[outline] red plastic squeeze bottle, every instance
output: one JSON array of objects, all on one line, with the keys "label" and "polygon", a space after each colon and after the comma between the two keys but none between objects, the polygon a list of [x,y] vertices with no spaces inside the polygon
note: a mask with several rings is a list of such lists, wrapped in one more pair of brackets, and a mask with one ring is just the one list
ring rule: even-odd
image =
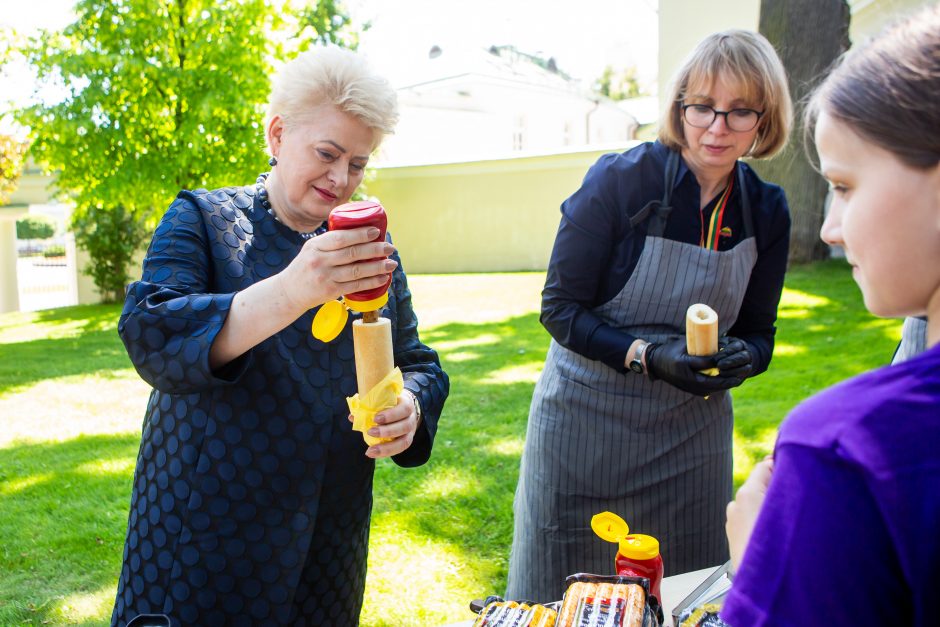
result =
[{"label": "red plastic squeeze bottle", "polygon": [[[373,241],[378,242],[385,241],[387,225],[387,216],[383,206],[379,203],[374,201],[357,201],[344,204],[333,209],[328,217],[328,225],[330,230],[342,230],[373,226],[379,229],[380,233]],[[388,302],[388,291],[391,281],[391,275],[388,280],[380,287],[344,295],[344,300],[350,309],[361,312],[377,311]]]},{"label": "red plastic squeeze bottle", "polygon": [[652,536],[641,534],[629,534],[629,527],[623,519],[611,512],[603,512],[592,517],[591,525],[596,534],[606,541],[618,543],[618,551],[614,561],[617,575],[644,577],[650,580],[650,593],[661,600],[660,588],[664,573],[663,561],[659,551],[659,541]]}]

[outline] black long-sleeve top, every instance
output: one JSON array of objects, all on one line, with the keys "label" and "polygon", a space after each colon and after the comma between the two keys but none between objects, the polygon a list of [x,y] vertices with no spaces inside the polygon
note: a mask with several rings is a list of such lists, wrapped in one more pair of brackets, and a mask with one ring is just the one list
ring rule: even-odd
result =
[{"label": "black long-sleeve top", "polygon": [[[547,273],[540,320],[555,340],[571,350],[625,373],[625,355],[636,337],[608,325],[592,311],[617,295],[631,277],[644,246],[648,221],[631,228],[629,219],[650,201],[662,199],[664,189],[664,167],[670,150],[657,142],[643,144],[623,153],[603,155],[588,172],[580,188],[560,206],[562,214]],[[763,182],[747,164],[738,163],[739,173],[743,177],[751,207],[758,255],[737,320],[728,334],[746,340],[754,350],[754,374],[765,371],[772,357],[777,309],[782,291],[789,245],[790,217],[784,191],[778,186]],[[717,197],[700,211],[700,185],[687,165],[681,160],[672,195],[673,208],[663,237],[697,245],[718,201]],[[731,249],[744,239],[740,185],[734,185],[721,224],[730,228],[732,234],[719,238],[719,250]]]}]

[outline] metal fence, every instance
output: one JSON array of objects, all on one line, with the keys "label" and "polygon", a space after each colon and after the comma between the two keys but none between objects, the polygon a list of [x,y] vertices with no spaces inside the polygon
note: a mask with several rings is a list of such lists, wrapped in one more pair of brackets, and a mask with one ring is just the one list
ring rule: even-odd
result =
[{"label": "metal fence", "polygon": [[20,311],[33,311],[77,304],[77,296],[74,283],[75,271],[66,256],[57,257],[28,256],[17,258],[17,277]]}]

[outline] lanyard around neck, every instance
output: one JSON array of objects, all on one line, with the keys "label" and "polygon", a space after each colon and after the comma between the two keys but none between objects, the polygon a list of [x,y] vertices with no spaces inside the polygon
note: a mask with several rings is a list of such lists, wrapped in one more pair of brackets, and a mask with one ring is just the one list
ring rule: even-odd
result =
[{"label": "lanyard around neck", "polygon": [[700,246],[709,249],[718,250],[719,240],[722,227],[723,214],[733,188],[735,177],[735,172],[733,168],[727,184],[711,215],[707,237],[704,230],[704,218],[702,221],[702,228],[700,238]]}]

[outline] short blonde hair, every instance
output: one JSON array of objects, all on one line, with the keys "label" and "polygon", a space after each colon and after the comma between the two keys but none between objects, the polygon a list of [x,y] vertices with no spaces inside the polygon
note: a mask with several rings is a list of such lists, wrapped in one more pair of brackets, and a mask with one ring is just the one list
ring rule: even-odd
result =
[{"label": "short blonde hair", "polygon": [[761,34],[744,30],[727,30],[709,36],[699,43],[680,68],[670,87],[668,104],[660,124],[659,140],[672,150],[680,150],[687,145],[684,133],[681,108],[689,90],[701,85],[711,86],[719,76],[744,90],[744,98],[763,110],[755,140],[746,155],[755,158],[770,157],[783,148],[787,141],[793,117],[791,100],[785,71],[779,58],[770,43]]},{"label": "short blonde hair", "polygon": [[302,53],[284,65],[272,78],[272,88],[268,108],[268,122],[276,115],[280,115],[287,127],[306,121],[312,109],[325,104],[332,104],[342,111],[352,115],[377,132],[377,146],[383,135],[392,133],[398,120],[397,94],[387,80],[373,72],[363,57],[351,51],[334,46],[313,48]]}]

